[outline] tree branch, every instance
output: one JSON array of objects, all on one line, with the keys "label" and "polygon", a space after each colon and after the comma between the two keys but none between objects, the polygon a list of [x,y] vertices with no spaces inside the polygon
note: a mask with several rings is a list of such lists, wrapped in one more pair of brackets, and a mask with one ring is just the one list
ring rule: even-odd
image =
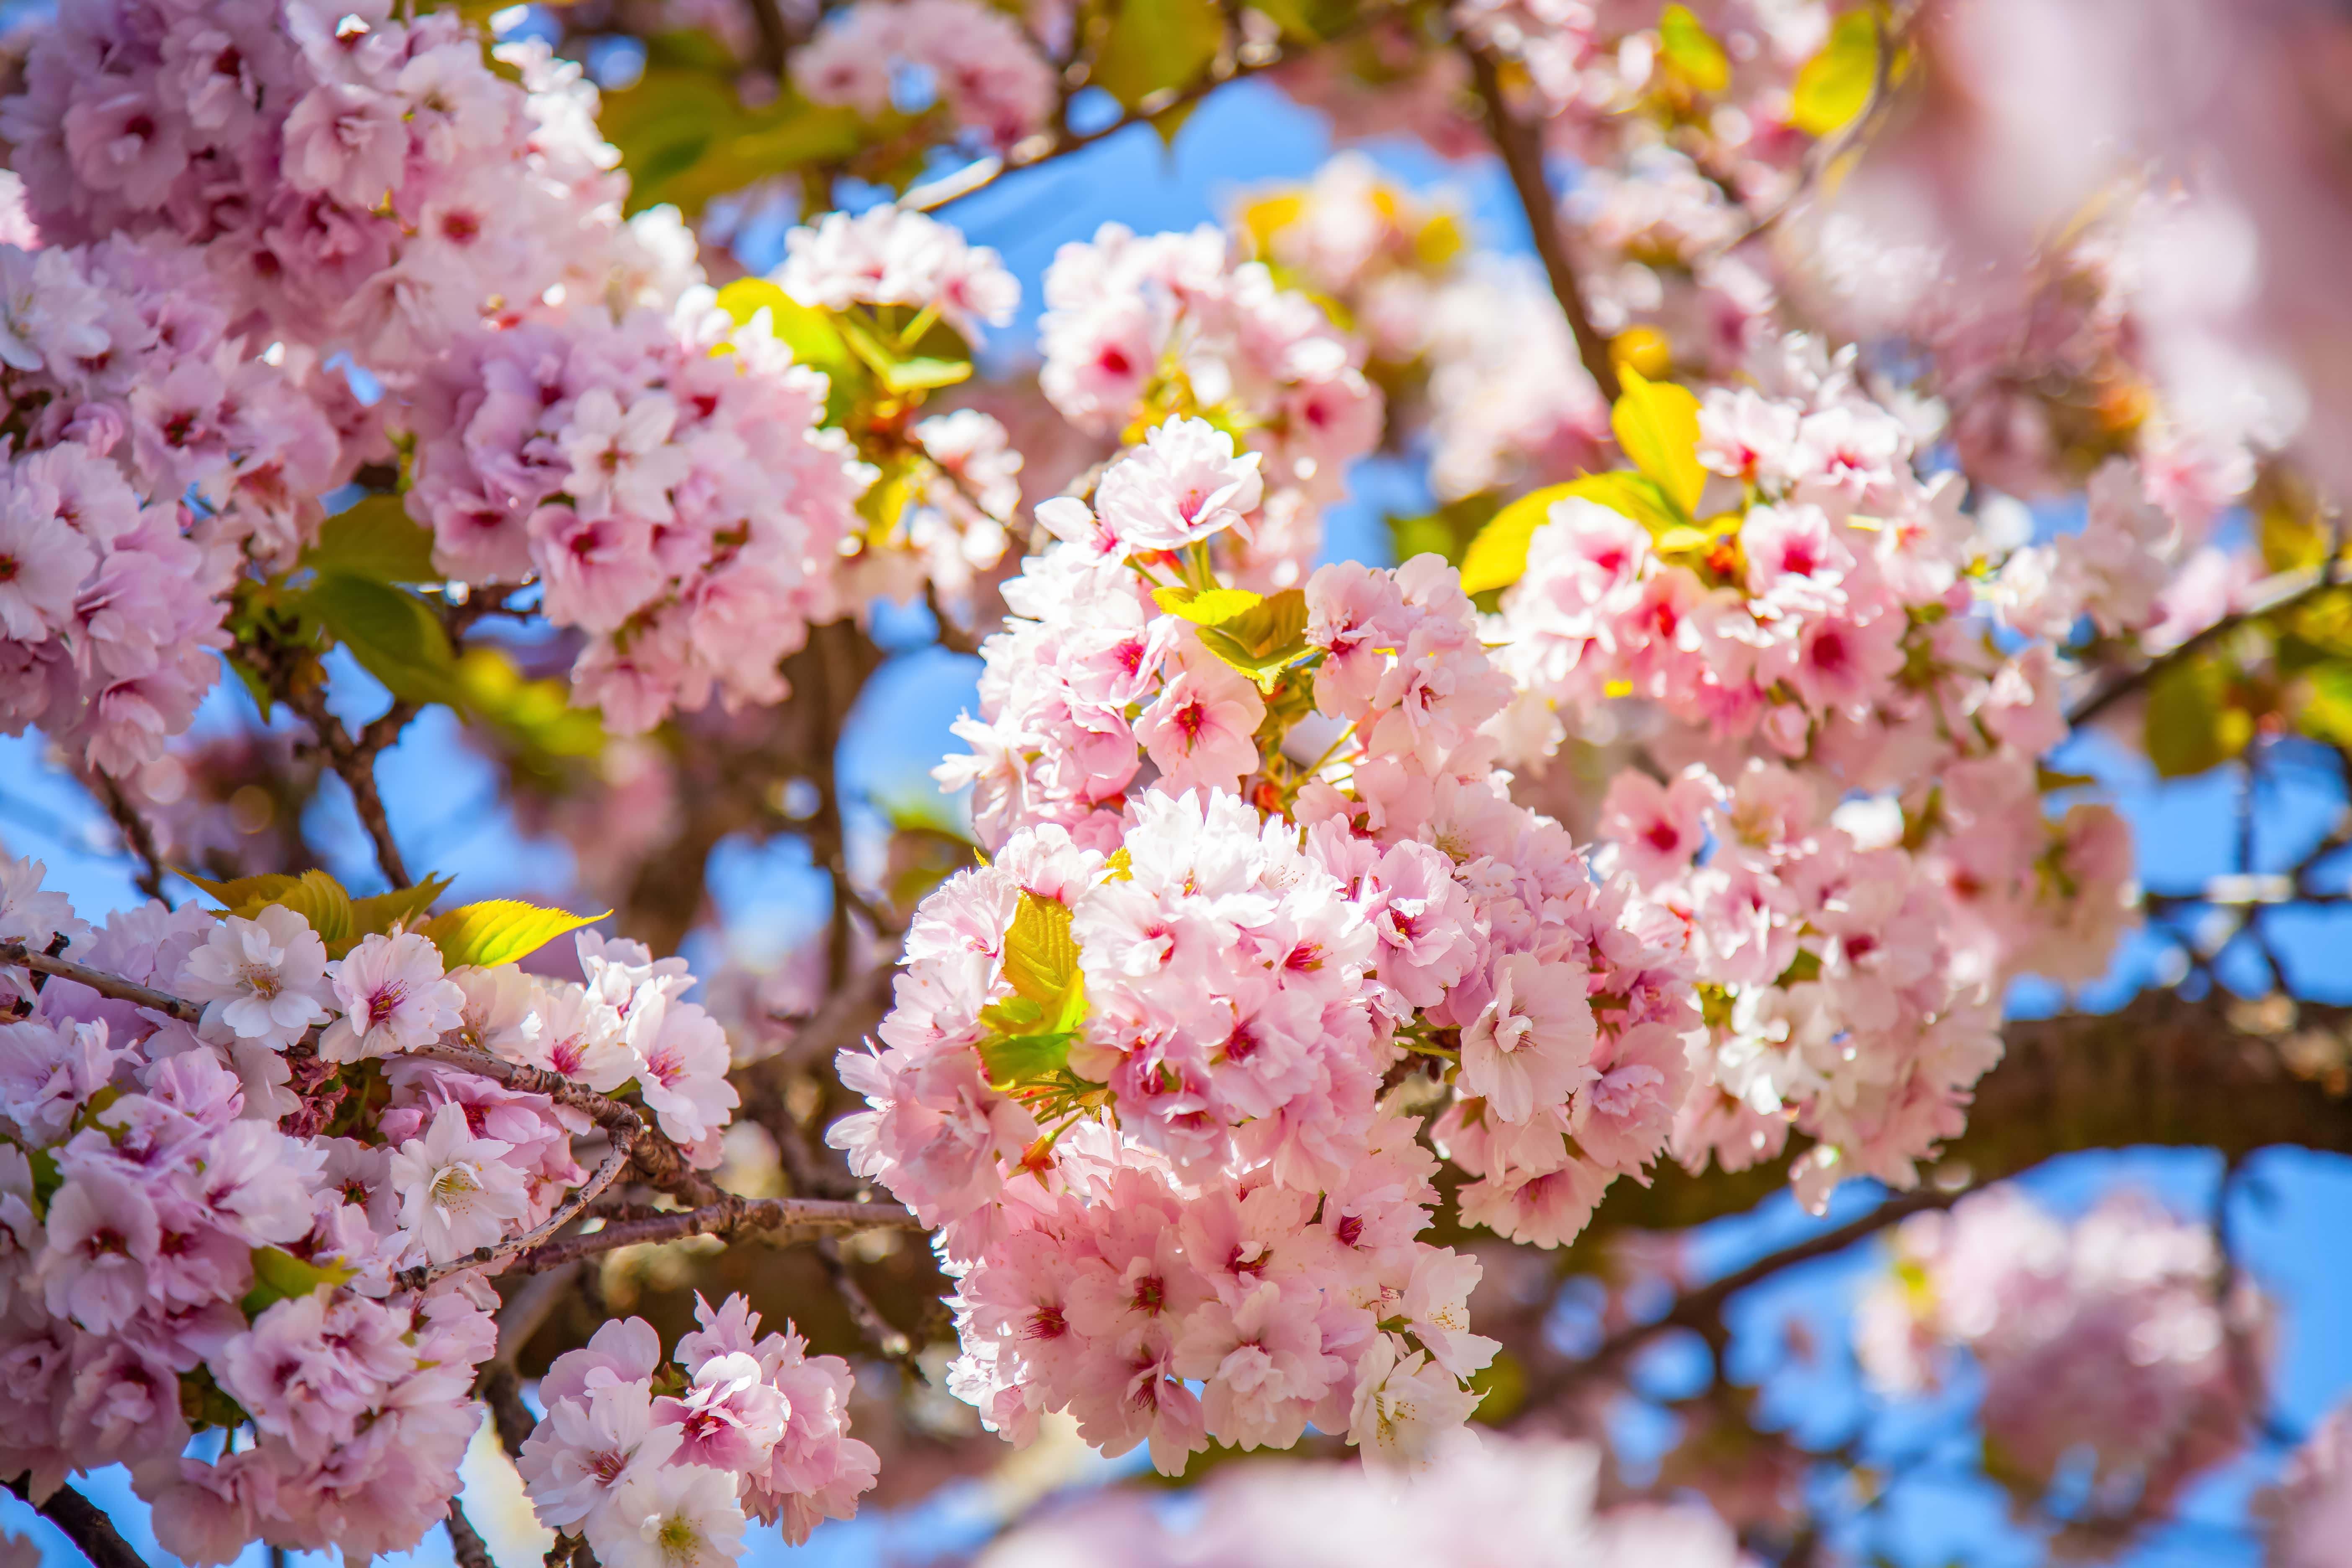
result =
[{"label": "tree branch", "polygon": [[576,1218],[615,1181],[630,1161],[632,1147],[646,1128],[630,1114],[636,1125],[610,1128],[611,1148],[590,1179],[558,1205],[544,1223],[523,1235],[494,1246],[478,1247],[464,1258],[437,1264],[415,1266],[394,1274],[394,1284],[421,1291],[438,1280],[474,1268],[494,1268],[545,1244]]},{"label": "tree branch", "polygon": [[445,1521],[455,1557],[461,1568],[497,1568],[486,1543],[467,1517],[457,1498],[452,1497]]},{"label": "tree branch", "polygon": [[[1223,49],[1209,71],[1184,87],[1154,93],[1108,124],[1086,133],[1071,132],[1065,124],[1025,139],[1006,153],[981,158],[946,175],[908,190],[897,203],[902,209],[930,213],[990,186],[1006,174],[1032,170],[1200,100],[1223,86],[1266,72],[1297,58],[1297,51],[1278,47],[1248,58]],[[1326,47],[1365,30],[1395,14],[1391,5],[1365,5],[1350,22],[1321,37],[1314,47]]]},{"label": "tree branch", "polygon": [[1580,361],[1605,399],[1614,404],[1622,388],[1608,344],[1592,324],[1558,216],[1557,202],[1547,179],[1539,126],[1518,118],[1504,92],[1497,61],[1489,47],[1465,37],[1460,41],[1487,115],[1491,134],[1523,208],[1548,279],[1574,336]]},{"label": "tree branch", "polygon": [[2249,623],[2304,603],[2327,588],[2352,582],[2352,563],[2340,563],[2327,568],[2312,567],[2278,574],[2253,585],[2246,608],[2226,616],[2137,668],[2111,680],[2066,713],[2069,728],[2079,728],[2143,687],[2166,668],[2205,651]]},{"label": "tree branch", "polygon": [[803,1198],[751,1199],[728,1194],[716,1203],[690,1210],[659,1212],[610,1220],[598,1231],[552,1239],[517,1258],[512,1268],[519,1272],[557,1268],[584,1258],[630,1246],[671,1241],[704,1235],[726,1237],[755,1232],[829,1233],[880,1228],[919,1230],[926,1228],[913,1214],[897,1205]]},{"label": "tree branch", "polygon": [[52,975],[81,984],[103,995],[130,1002],[191,1024],[200,1021],[203,1010],[196,1005],[169,994],[78,963],[28,947],[25,942],[0,941],[0,967],[22,967],[39,974]]},{"label": "tree branch", "polygon": [[7,1481],[8,1489],[27,1501],[71,1539],[95,1568],[148,1568],[144,1562],[117,1531],[104,1512],[70,1487],[61,1486],[46,1500],[36,1501],[31,1498],[27,1479]]},{"label": "tree branch", "polygon": [[163,887],[166,870],[160,855],[152,826],[124,794],[118,780],[101,769],[92,766],[89,771],[96,783],[95,792],[124,839],[125,847],[140,861],[141,869],[133,879],[136,886],[152,899],[163,900]]}]

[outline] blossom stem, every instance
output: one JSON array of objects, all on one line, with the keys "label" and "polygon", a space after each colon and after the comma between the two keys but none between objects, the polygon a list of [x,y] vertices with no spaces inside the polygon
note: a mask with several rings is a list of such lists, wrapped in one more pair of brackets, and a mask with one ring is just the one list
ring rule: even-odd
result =
[{"label": "blossom stem", "polygon": [[26,1478],[6,1482],[9,1490],[27,1501],[65,1533],[96,1568],[148,1568],[144,1562],[116,1530],[105,1513],[72,1488],[61,1486],[45,1500],[34,1501]]}]

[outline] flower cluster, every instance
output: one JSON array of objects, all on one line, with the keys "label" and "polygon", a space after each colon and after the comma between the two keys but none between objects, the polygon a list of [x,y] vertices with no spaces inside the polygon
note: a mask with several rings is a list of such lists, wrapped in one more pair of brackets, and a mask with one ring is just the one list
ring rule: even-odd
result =
[{"label": "flower cluster", "polygon": [[826,385],[822,374],[797,365],[761,320],[737,325],[702,297],[689,296],[671,316],[643,306],[614,320],[599,308],[572,311],[564,321],[474,332],[421,387],[414,414],[419,439],[407,509],[434,530],[437,568],[469,583],[541,580],[545,617],[591,634],[572,672],[578,700],[600,706],[609,728],[628,734],[652,728],[674,708],[700,709],[716,691],[730,704],[778,702],[786,693],[778,663],[803,642],[807,625],[837,615],[832,567],[869,476],[837,432],[821,428]]},{"label": "flower cluster", "polygon": [[1475,1563],[1498,1568],[1727,1568],[1746,1559],[1727,1523],[1698,1508],[1626,1501],[1598,1508],[1599,1455],[1582,1444],[1492,1437],[1402,1484],[1336,1465],[1263,1464],[1221,1469],[1201,1485],[1197,1514],[1180,1525],[1139,1491],[1118,1490],[1023,1527],[990,1546],[979,1568],[1177,1568],[1213,1562],[1225,1568],[1349,1568],[1366,1563],[1412,1562]]},{"label": "flower cluster", "polygon": [[[968,607],[978,576],[999,564],[1008,542],[1007,528],[1020,502],[1022,459],[1002,422],[975,407],[915,418],[930,377],[893,385],[887,374],[852,417],[859,449],[881,472],[861,516],[868,522],[837,564],[845,605],[884,596],[904,602],[929,584],[950,606]],[[1008,324],[1019,302],[1019,287],[991,247],[970,246],[955,228],[886,204],[856,217],[835,212],[787,236],[787,258],[772,279],[790,304],[831,314],[822,336],[846,339],[835,378],[863,384],[877,362],[887,367],[898,353],[921,359],[942,352],[941,364],[961,374],[984,327]]]},{"label": "flower cluster", "polygon": [[2086,1453],[2095,1460],[2087,1508],[2096,1513],[2162,1507],[2201,1472],[2237,1452],[2260,1393],[2245,1368],[2257,1364],[2270,1314],[2264,1302],[2243,1279],[2231,1279],[2209,1228],[2175,1219],[2149,1197],[2127,1190],[2109,1196],[2069,1225],[2012,1188],[1998,1187],[1965,1198],[1948,1213],[1912,1215],[1897,1231],[1895,1273],[1872,1289],[1856,1310],[1856,1350],[1866,1375],[1882,1392],[1908,1395],[1939,1384],[1955,1351],[1967,1351],[1981,1372],[1988,1469],[2032,1500]]},{"label": "flower cluster", "polygon": [[691,983],[679,962],[583,935],[583,984],[533,981],[508,963],[445,969],[439,941],[463,944],[468,919],[351,934],[356,909],[324,878],[259,879],[288,902],[240,901],[233,913],[151,903],[91,928],[23,861],[0,859],[0,939],[50,949],[123,985],[160,990],[184,1005],[164,1012],[70,977],[0,971],[8,1022],[0,1023],[0,1352],[8,1427],[0,1460],[44,1496],[72,1472],[124,1463],[172,1552],[196,1564],[230,1562],[251,1542],[370,1555],[408,1548],[445,1513],[476,1425],[472,1372],[495,1348],[486,1279],[590,1180],[577,1152],[604,1140],[585,1110],[451,1062],[449,1052],[483,1051],[633,1094],[664,1131],[709,1164],[733,1099],[719,1026],[677,994]]},{"label": "flower cluster", "polygon": [[845,1052],[841,1073],[875,1108],[835,1125],[831,1139],[936,1226],[960,1282],[958,1389],[998,1428],[1024,1438],[1041,1412],[1068,1407],[1090,1440],[1118,1449],[1147,1439],[1167,1470],[1207,1439],[1287,1447],[1309,1421],[1391,1459],[1423,1461],[1475,1402],[1458,1386],[1493,1351],[1463,1320],[1476,1263],[1415,1240],[1437,1196],[1420,1121],[1382,1092],[1412,1084],[1407,1104],[1452,1100],[1433,1136],[1468,1174],[1464,1217],[1546,1245],[1572,1237],[1612,1178],[1657,1156],[1689,1080],[1686,1036],[1699,1021],[1664,919],[1630,924],[1624,887],[1599,888],[1563,829],[1511,802],[1481,730],[1510,699],[1451,569],[1429,556],[1392,572],[1334,566],[1267,600],[1209,576],[1209,542],[1252,508],[1258,459],[1198,419],[1163,424],[1103,475],[1093,509],[1067,500],[1040,509],[1060,541],[1004,589],[1020,619],[985,647],[984,719],[958,725],[976,752],[940,769],[944,782],[976,784],[975,817],[993,860],[946,885],[919,910],[879,1053]]},{"label": "flower cluster", "polygon": [[1692,1097],[1676,1128],[1676,1153],[1696,1170],[1711,1156],[1730,1170],[1780,1154],[1791,1122],[1816,1141],[1795,1169],[1800,1195],[1816,1205],[1841,1177],[1865,1174],[1905,1189],[1916,1183],[1916,1163],[1961,1130],[1972,1085],[2000,1058],[2000,1011],[1982,969],[1963,960],[1944,885],[1901,844],[1858,839],[1847,825],[1870,834],[1869,811],[1827,812],[1813,784],[1784,766],[1754,758],[1728,785],[1696,763],[1667,785],[1629,770],[1611,784],[1599,827],[1617,863],[1689,930],[1693,963],[1708,985],[1716,1092]]},{"label": "flower cluster", "polygon": [[[1979,595],[1981,539],[1962,517],[1959,477],[1917,478],[1908,428],[1858,389],[1848,365],[1794,340],[1764,363],[1766,388],[1712,392],[1703,404],[1641,384],[1620,406],[1685,415],[1688,460],[1648,447],[1644,468],[1570,484],[1528,541],[1526,572],[1504,593],[1498,633],[1526,691],[1508,732],[1530,758],[1549,750],[1561,719],[1597,737],[1614,729],[1622,703],[1646,703],[1654,753],[1702,759],[1665,785],[1629,773],[1612,784],[1602,826],[1618,862],[1688,929],[1698,972],[1715,992],[1715,1100],[1693,1105],[1681,1136],[1683,1156],[1742,1163],[1780,1152],[1788,1111],[1822,1141],[1797,1173],[1810,1202],[1853,1169],[1908,1185],[1916,1161],[1958,1129],[1970,1086],[1998,1058],[1998,988],[2022,971],[2075,982],[2101,973],[2127,919],[2131,894],[2128,829],[2108,807],[2078,804],[2056,823],[2046,816],[2035,760],[2064,735],[2053,651],[2040,643],[2003,653]],[[2116,550],[2099,570],[2140,571]]]},{"label": "flower cluster", "polygon": [[286,559],[320,513],[315,496],[341,477],[339,437],[291,365],[267,362],[232,328],[235,309],[207,274],[199,254],[165,237],[144,243],[117,237],[89,247],[0,250],[0,395],[12,447],[0,471],[0,731],[16,734],[32,723],[118,776],[156,757],[216,679],[226,590],[246,547],[267,558]]},{"label": "flower cluster", "polygon": [[2291,1459],[2278,1485],[2257,1497],[2255,1509],[2268,1519],[2273,1531],[2266,1562],[2274,1568],[2328,1568],[2352,1524],[2352,1415],[2341,1405],[2323,1419]]},{"label": "flower cluster", "polygon": [[433,361],[450,339],[489,316],[510,318],[574,292],[601,297],[632,247],[616,218],[624,184],[593,126],[593,89],[540,48],[520,47],[508,57],[521,83],[492,68],[476,34],[454,10],[400,19],[386,0],[349,8],[288,1],[191,11],[77,0],[33,40],[23,94],[6,101],[0,119],[36,218],[51,242],[83,242],[117,233],[173,235],[198,247],[259,337],[326,353],[341,350],[378,375],[395,376]]},{"label": "flower cluster", "polygon": [[1118,224],[1106,224],[1091,241],[1063,246],[1045,276],[1046,311],[1040,322],[1043,391],[1066,418],[1096,434],[1134,437],[1171,414],[1209,416],[1263,458],[1265,489],[1244,529],[1226,542],[1244,574],[1272,587],[1297,583],[1319,543],[1319,508],[1342,494],[1348,465],[1377,446],[1382,426],[1382,399],[1361,373],[1362,347],[1306,294],[1280,287],[1265,263],[1234,260],[1226,236],[1208,225],[1189,233],[1138,237]]},{"label": "flower cluster", "polygon": [[1015,19],[977,0],[858,0],[840,11],[791,58],[792,81],[812,103],[851,106],[868,121],[880,120],[906,96],[908,72],[920,73],[930,97],[943,105],[954,123],[1003,150],[1050,123],[1059,100],[1057,73]]},{"label": "flower cluster", "polygon": [[760,1316],[737,1294],[715,1310],[697,1297],[698,1331],[680,1337],[675,1366],[664,1362],[656,1331],[641,1318],[607,1321],[585,1347],[558,1356],[540,1384],[546,1416],[522,1447],[519,1465],[540,1521],[565,1534],[582,1537],[611,1568],[660,1568],[713,1564],[740,1558],[747,1517],[782,1525],[786,1541],[800,1545],[821,1519],[851,1517],[858,1495],[873,1486],[878,1460],[870,1447],[848,1436],[849,1364],[835,1356],[809,1357],[796,1331],[759,1335]]}]

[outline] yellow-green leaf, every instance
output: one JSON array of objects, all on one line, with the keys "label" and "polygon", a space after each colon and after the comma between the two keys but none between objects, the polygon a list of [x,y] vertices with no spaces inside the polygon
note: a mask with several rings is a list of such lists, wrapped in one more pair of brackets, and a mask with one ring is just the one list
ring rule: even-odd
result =
[{"label": "yellow-green leaf", "polygon": [[1790,123],[1796,130],[1814,137],[1825,137],[1847,126],[1866,106],[1877,79],[1880,43],[1878,20],[1870,9],[1851,10],[1838,16],[1825,47],[1801,68],[1792,89]]},{"label": "yellow-green leaf", "polygon": [[1233,667],[1259,680],[1307,652],[1304,635],[1309,614],[1303,589],[1285,589],[1199,631],[1203,646]]},{"label": "yellow-green leaf", "polygon": [[248,1320],[255,1319],[277,1301],[307,1296],[321,1286],[339,1286],[356,1277],[356,1270],[340,1265],[310,1263],[275,1247],[252,1247],[250,1256],[254,1284],[240,1304]]},{"label": "yellow-green leaf", "polygon": [[1215,60],[1226,36],[1223,14],[1214,0],[1120,0],[1089,79],[1131,110],[1155,93],[1181,89],[1197,80]]},{"label": "yellow-green leaf", "polygon": [[1247,590],[1220,587],[1203,591],[1181,584],[1155,588],[1152,598],[1160,609],[1197,626],[1214,626],[1240,616],[1262,602],[1262,596]]},{"label": "yellow-green leaf", "polygon": [[452,884],[452,877],[434,875],[415,886],[350,901],[351,933],[355,937],[389,931],[394,924],[410,925]]},{"label": "yellow-green leaf", "polygon": [[1729,62],[1723,49],[1685,5],[1676,4],[1666,6],[1660,22],[1661,51],[1669,66],[1695,89],[1710,93],[1721,92],[1729,80]]},{"label": "yellow-green leaf", "polygon": [[848,348],[828,312],[801,303],[777,285],[763,279],[749,278],[731,281],[718,292],[717,302],[739,325],[745,325],[764,310],[768,314],[771,332],[790,350],[795,362],[832,372],[849,359]]},{"label": "yellow-green leaf", "polygon": [[297,877],[281,873],[265,873],[223,881],[213,880],[182,869],[177,874],[223,904],[225,913],[250,916],[250,911],[272,901],[297,883]]},{"label": "yellow-green leaf", "polygon": [[1016,994],[1034,1004],[1049,1017],[1061,1009],[1073,984],[1081,984],[1078,946],[1071,934],[1072,912],[1066,905],[1024,891],[1005,942],[1003,973]]},{"label": "yellow-green leaf", "polygon": [[383,583],[428,583],[441,579],[433,563],[434,535],[409,518],[399,496],[380,493],[368,495],[324,521],[317,542],[301,555],[300,566],[315,571],[340,573]]},{"label": "yellow-green leaf", "polygon": [[2240,755],[2252,738],[2250,715],[2228,701],[2229,674],[2221,663],[2212,658],[2195,658],[2166,667],[2150,684],[2146,710],[2144,740],[2147,753],[2161,777],[2177,778],[2201,773]]},{"label": "yellow-green leaf", "polygon": [[1698,399],[1685,388],[1673,383],[1652,383],[1629,366],[1621,371],[1624,390],[1612,410],[1612,427],[1622,448],[1642,474],[1652,480],[1685,519],[1694,511],[1708,476],[1695,454],[1699,437]]},{"label": "yellow-green leaf", "polygon": [[331,956],[340,956],[353,939],[352,907],[349,896],[338,881],[322,870],[314,869],[307,871],[291,886],[268,900],[300,914],[319,935]]},{"label": "yellow-green leaf", "polygon": [[517,900],[497,900],[467,905],[433,918],[420,930],[439,949],[447,968],[467,964],[488,967],[520,960],[555,938],[587,926],[611,914],[609,910],[594,915],[580,916]]},{"label": "yellow-green leaf", "polygon": [[1547,521],[1551,505],[1571,493],[1568,484],[1546,487],[1516,499],[1496,513],[1471,542],[1461,564],[1461,585],[1465,593],[1475,594],[1510,585],[1525,574],[1528,546],[1536,530]]}]

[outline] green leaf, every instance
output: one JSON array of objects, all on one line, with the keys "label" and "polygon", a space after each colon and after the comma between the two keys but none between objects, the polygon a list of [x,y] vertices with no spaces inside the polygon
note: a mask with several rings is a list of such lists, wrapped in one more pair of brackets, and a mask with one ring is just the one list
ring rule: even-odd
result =
[{"label": "green leaf", "polygon": [[452,877],[435,875],[412,887],[351,901],[350,915],[352,932],[354,937],[388,932],[394,924],[407,925],[415,921],[452,884]]},{"label": "green leaf", "polygon": [[419,929],[441,952],[446,965],[451,968],[469,964],[488,967],[521,959],[555,938],[584,927],[608,916],[612,910],[583,917],[517,900],[499,900],[466,905],[436,917]]},{"label": "green leaf", "polygon": [[1856,9],[1839,16],[1824,47],[1801,68],[1793,85],[1790,121],[1797,131],[1814,137],[1825,137],[1845,127],[1863,111],[1872,94],[1877,78],[1880,44],[1878,20],[1870,9]]},{"label": "green leaf", "polygon": [[407,515],[400,496],[379,493],[367,495],[345,510],[325,519],[318,541],[301,555],[299,565],[320,573],[333,572],[385,583],[425,583],[441,580],[433,562],[434,537]]},{"label": "green leaf", "polygon": [[1202,627],[1198,635],[1205,647],[1233,667],[1258,679],[1302,657],[1308,650],[1304,635],[1309,614],[1303,590],[1293,588],[1281,591],[1214,625]]},{"label": "green leaf", "polygon": [[1213,626],[1240,616],[1262,602],[1262,595],[1246,590],[1221,587],[1202,591],[1183,584],[1153,589],[1153,599],[1160,608],[1196,626]]},{"label": "green leaf", "polygon": [[2166,668],[2150,685],[2145,716],[2145,748],[2161,777],[2175,778],[2204,772],[2242,753],[2252,737],[2250,716],[2228,702],[2228,674],[2221,663],[2211,659],[2193,659]]},{"label": "green leaf", "polygon": [[606,742],[599,714],[592,708],[572,706],[570,683],[554,678],[529,679],[505,651],[485,644],[468,647],[457,661],[459,693],[467,710],[519,745],[529,758],[540,761],[597,756]]},{"label": "green leaf", "polygon": [[1661,50],[1669,66],[1696,90],[1719,94],[1729,81],[1729,62],[1723,49],[1685,5],[1676,4],[1666,6],[1660,22]]},{"label": "green leaf", "polygon": [[1135,110],[1155,93],[1178,89],[1196,82],[1215,60],[1226,37],[1223,15],[1214,0],[1121,0],[1089,75],[1091,84],[1106,89],[1126,108]]},{"label": "green leaf", "polygon": [[320,1265],[308,1262],[275,1247],[253,1247],[250,1256],[255,1284],[240,1303],[248,1321],[254,1320],[277,1301],[306,1296],[321,1286],[339,1286],[356,1277],[356,1270],[338,1265]]},{"label": "green leaf", "polygon": [[1612,410],[1612,426],[1620,445],[1639,472],[1653,481],[1685,521],[1693,514],[1708,476],[1695,456],[1699,435],[1697,397],[1676,384],[1650,382],[1628,366],[1620,370],[1624,390]]},{"label": "green leaf", "polygon": [[626,208],[632,214],[661,202],[674,203],[690,218],[713,198],[806,164],[845,159],[859,150],[869,132],[856,110],[846,106],[814,105],[788,90],[758,109],[746,109],[735,89],[733,63],[667,48],[650,57],[638,80],[628,88],[603,94],[598,129],[619,151],[632,181]]},{"label": "green leaf", "polygon": [[301,608],[350,651],[356,660],[396,696],[414,702],[454,704],[461,698],[451,647],[439,619],[420,598],[385,584],[339,573],[325,573],[300,598]]},{"label": "green leaf", "polygon": [[969,378],[973,370],[968,359],[903,356],[853,316],[835,317],[842,336],[857,358],[865,363],[889,391],[901,394],[953,384]]},{"label": "green leaf", "polygon": [[1067,1066],[1070,1047],[1076,1037],[1074,1031],[992,1036],[978,1047],[987,1081],[999,1091],[1009,1091],[1063,1071]]}]

